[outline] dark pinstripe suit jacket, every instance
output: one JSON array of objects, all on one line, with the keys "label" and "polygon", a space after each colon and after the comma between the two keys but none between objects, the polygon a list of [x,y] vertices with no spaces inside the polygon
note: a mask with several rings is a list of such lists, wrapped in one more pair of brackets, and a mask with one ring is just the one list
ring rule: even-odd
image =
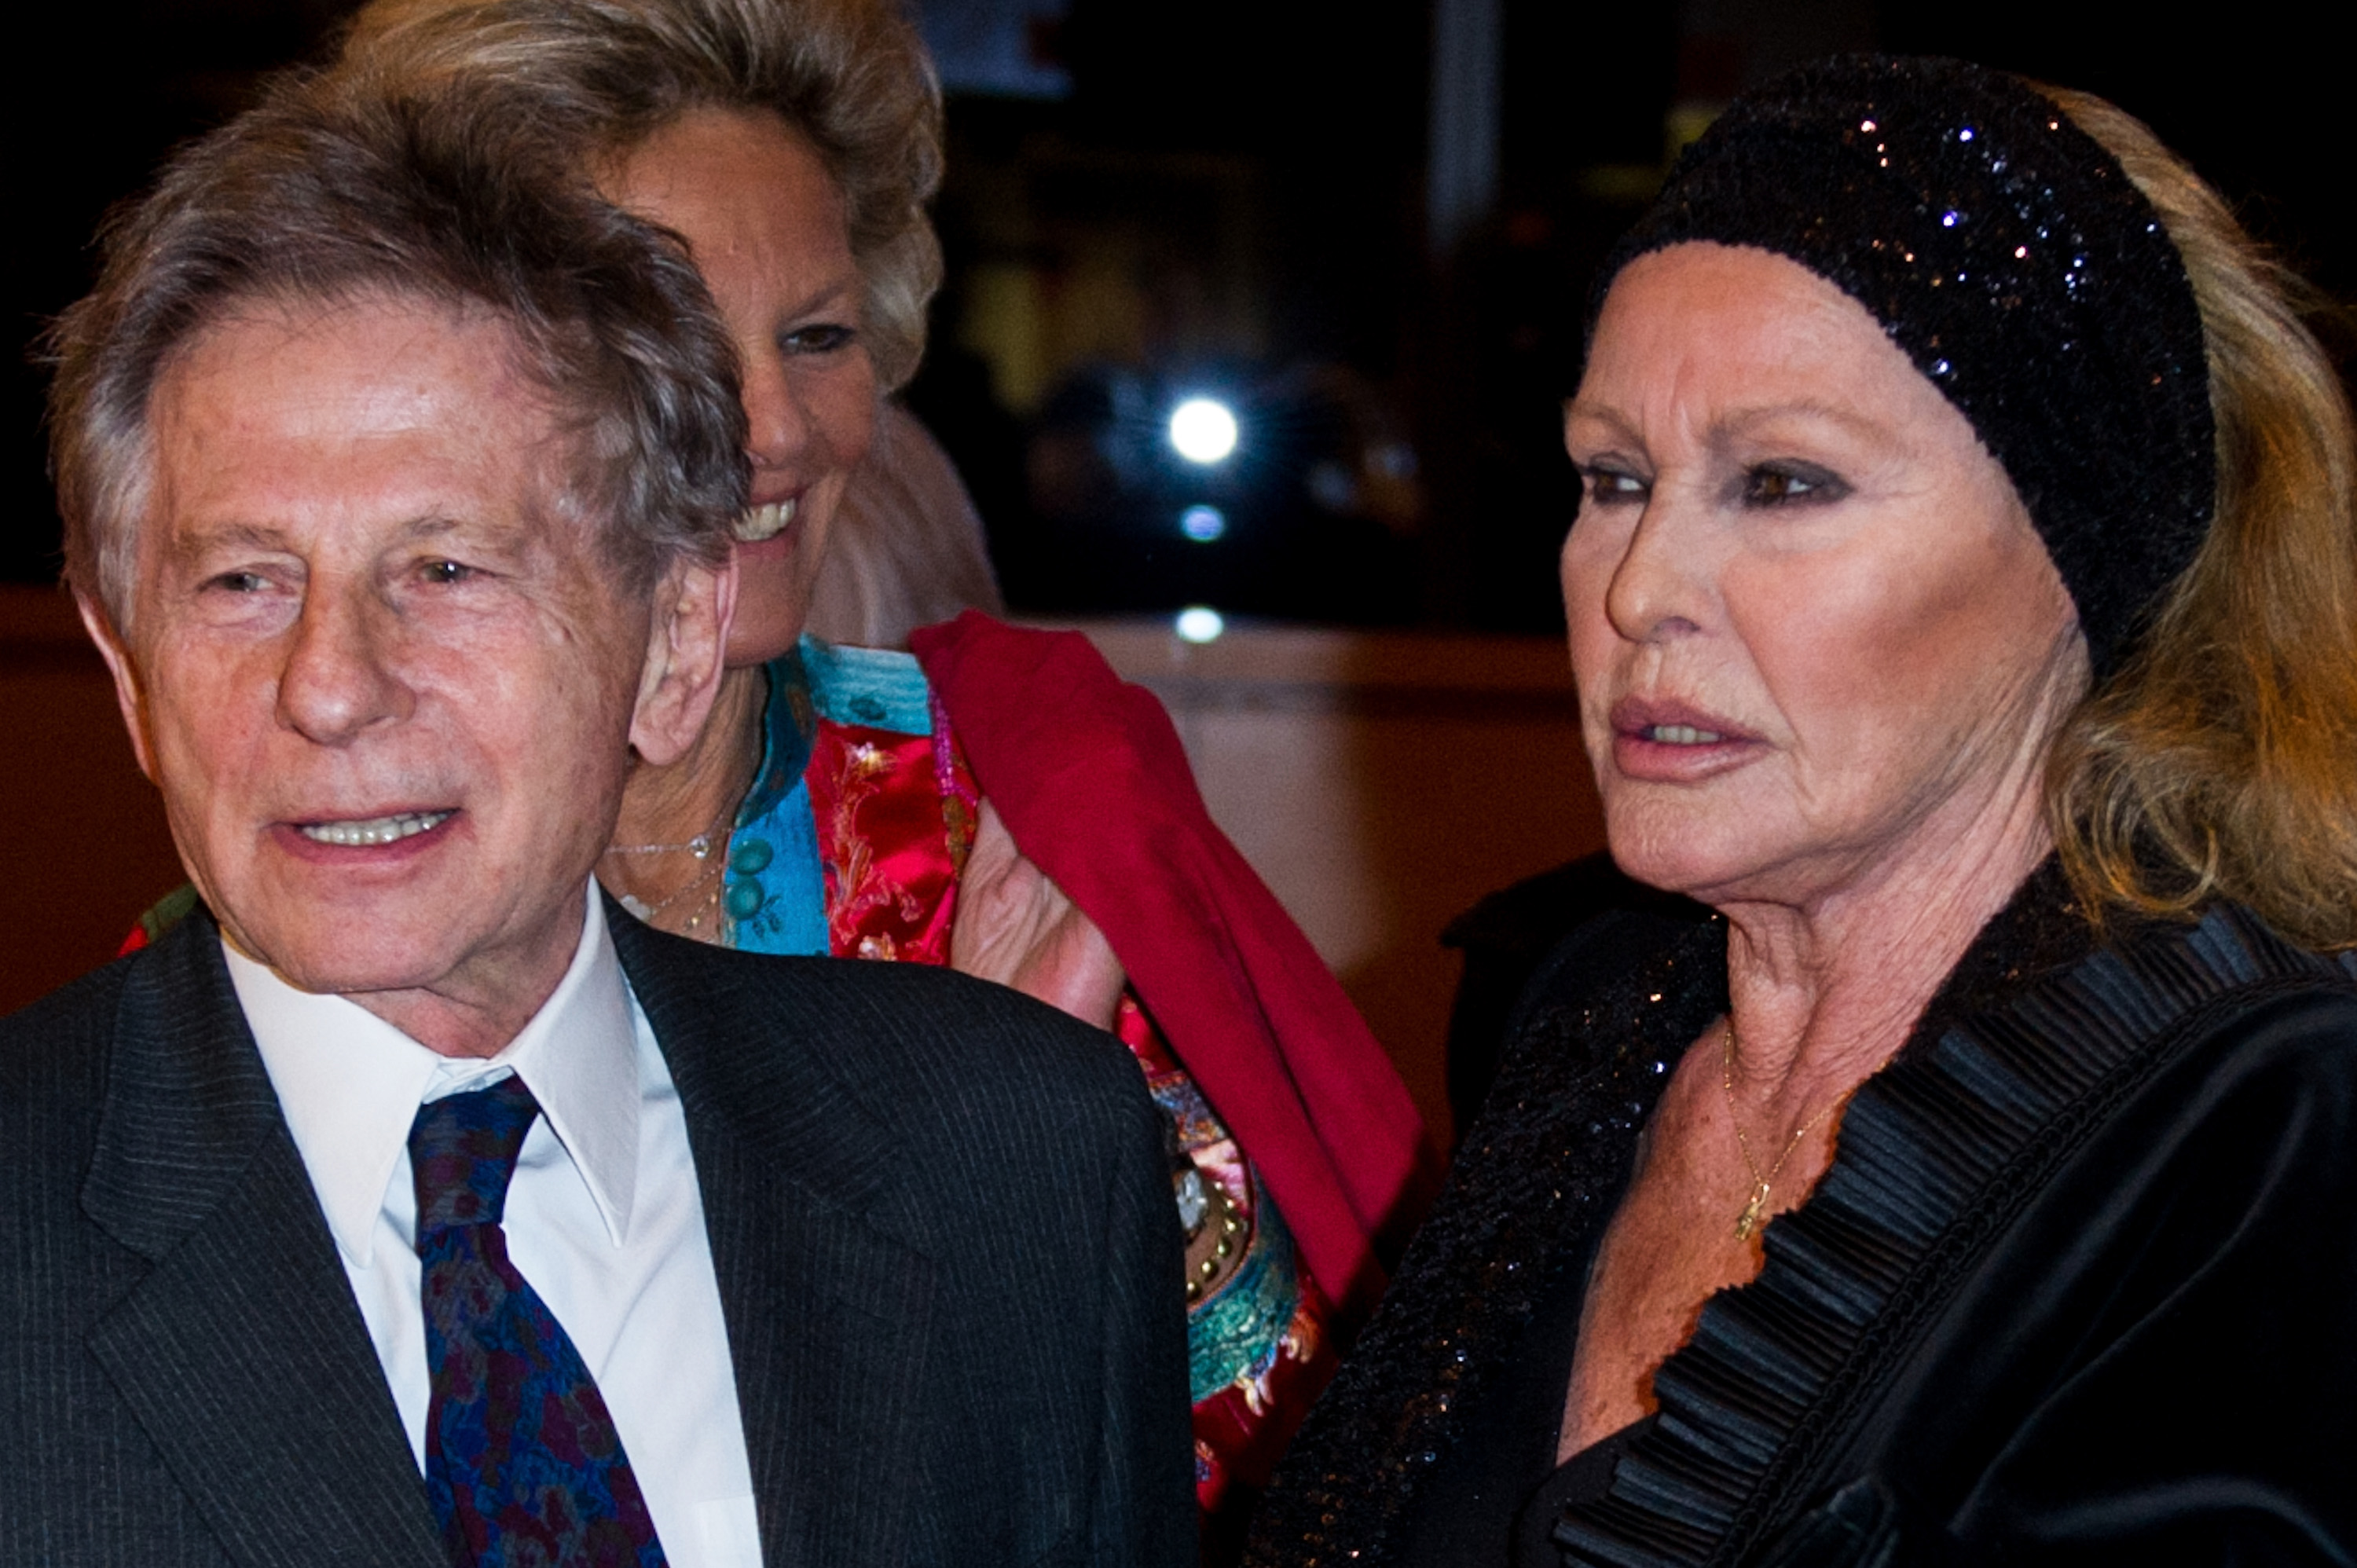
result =
[{"label": "dark pinstripe suit jacket", "polygon": [[[1180,1252],[1157,1118],[1125,1053],[1106,1037],[1000,989],[913,966],[780,960],[718,951],[655,934],[617,913],[611,922],[622,963],[660,1038],[685,1109],[735,1365],[767,1562],[815,1564],[1191,1563],[1194,1547]],[[199,914],[164,941],[0,1022],[0,1564],[445,1564],[438,1534],[376,1357],[221,960],[214,924]]]}]

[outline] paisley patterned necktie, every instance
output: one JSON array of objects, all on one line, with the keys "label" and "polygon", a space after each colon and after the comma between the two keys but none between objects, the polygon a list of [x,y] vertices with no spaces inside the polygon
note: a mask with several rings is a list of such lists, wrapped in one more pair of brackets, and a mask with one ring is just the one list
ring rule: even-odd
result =
[{"label": "paisley patterned necktie", "polygon": [[491,1088],[451,1095],[421,1107],[411,1131],[431,1394],[426,1432],[426,1486],[456,1568],[659,1568],[666,1560],[612,1419],[580,1355],[543,1300],[510,1262],[500,1222],[516,1159],[539,1107],[520,1079],[511,1077]]}]

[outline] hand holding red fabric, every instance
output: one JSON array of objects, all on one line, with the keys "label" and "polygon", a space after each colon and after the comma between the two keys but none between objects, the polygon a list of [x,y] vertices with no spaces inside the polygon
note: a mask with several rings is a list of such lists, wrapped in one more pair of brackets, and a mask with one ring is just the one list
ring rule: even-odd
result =
[{"label": "hand holding red fabric", "polygon": [[981,806],[977,831],[959,885],[959,902],[952,940],[951,965],[963,972],[1014,988],[1097,1027],[1111,1031],[1126,976],[1103,933],[1038,865],[1020,852],[992,803],[985,800]]},{"label": "hand holding red fabric", "polygon": [[1384,1279],[1373,1241],[1425,1202],[1431,1180],[1420,1119],[1395,1069],[1314,949],[1207,813],[1174,727],[1152,693],[1121,682],[1082,636],[1014,628],[971,611],[952,622],[915,632],[910,643],[956,732],[982,792],[996,807],[1018,846],[1101,929],[1165,1037],[1264,1176],[1297,1238],[1313,1275],[1351,1322],[1371,1308]]}]

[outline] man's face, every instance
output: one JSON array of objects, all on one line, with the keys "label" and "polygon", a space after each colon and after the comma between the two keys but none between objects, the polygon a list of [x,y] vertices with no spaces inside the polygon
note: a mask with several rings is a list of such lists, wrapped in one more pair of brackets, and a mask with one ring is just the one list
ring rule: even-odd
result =
[{"label": "man's face", "polygon": [[109,648],[143,765],[160,786],[184,865],[233,942],[307,991],[345,993],[428,1042],[488,1009],[511,1034],[554,986],[578,941],[586,881],[613,823],[641,710],[654,702],[669,634],[650,639],[680,596],[676,575],[651,605],[616,581],[585,524],[555,501],[571,449],[544,396],[511,369],[511,337],[497,323],[417,301],[376,296],[351,303],[251,306],[199,335],[169,364],[153,397],[154,472],[124,646]]}]

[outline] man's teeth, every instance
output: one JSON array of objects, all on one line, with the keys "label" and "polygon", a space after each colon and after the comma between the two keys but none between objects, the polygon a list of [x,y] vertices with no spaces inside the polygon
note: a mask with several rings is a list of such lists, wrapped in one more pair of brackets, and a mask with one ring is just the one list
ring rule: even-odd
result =
[{"label": "man's teeth", "polygon": [[1646,738],[1660,743],[1677,745],[1717,744],[1724,738],[1720,734],[1687,725],[1665,725],[1650,726],[1645,730]]},{"label": "man's teeth", "polygon": [[734,526],[735,536],[740,542],[749,543],[759,542],[776,536],[791,522],[796,511],[798,498],[791,498],[783,501],[748,508],[740,514]]},{"label": "man's teeth", "polygon": [[348,847],[372,846],[393,843],[437,826],[455,813],[447,811],[428,812],[407,812],[369,820],[326,822],[300,825],[299,832],[316,842]]}]

